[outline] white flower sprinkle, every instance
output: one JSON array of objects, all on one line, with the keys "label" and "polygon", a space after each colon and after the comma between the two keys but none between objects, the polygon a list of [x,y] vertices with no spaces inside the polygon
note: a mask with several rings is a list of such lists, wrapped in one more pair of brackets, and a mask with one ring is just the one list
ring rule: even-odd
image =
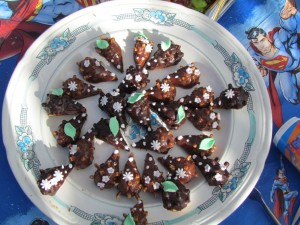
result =
[{"label": "white flower sprinkle", "polygon": [[162,91],[164,92],[168,92],[170,89],[170,85],[166,83],[163,83],[161,86]]},{"label": "white flower sprinkle", "polygon": [[121,112],[123,108],[122,104],[119,102],[115,102],[113,105],[113,107],[114,111],[119,112]]},{"label": "white flower sprinkle", "polygon": [[225,96],[226,97],[229,99],[234,97],[235,95],[234,91],[231,89],[227,90],[226,89]]},{"label": "white flower sprinkle", "polygon": [[101,106],[105,106],[107,104],[108,100],[109,99],[105,96],[103,96],[100,101]]},{"label": "white flower sprinkle", "polygon": [[76,91],[77,87],[77,86],[76,82],[72,81],[68,83],[68,89],[71,91]]},{"label": "white flower sprinkle", "polygon": [[183,177],[187,176],[186,171],[185,172],[183,168],[178,168],[176,171],[176,176],[178,176],[180,178],[185,178]]},{"label": "white flower sprinkle", "polygon": [[161,146],[159,141],[157,140],[153,140],[151,144],[151,148],[154,150],[159,150]]},{"label": "white flower sprinkle", "polygon": [[127,182],[131,181],[132,179],[133,181],[133,174],[130,172],[125,172],[123,175],[123,180],[125,180]]}]

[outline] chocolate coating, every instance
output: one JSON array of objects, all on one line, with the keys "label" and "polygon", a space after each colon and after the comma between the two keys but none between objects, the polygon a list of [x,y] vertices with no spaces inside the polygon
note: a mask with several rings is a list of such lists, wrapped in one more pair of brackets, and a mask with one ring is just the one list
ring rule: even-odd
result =
[{"label": "chocolate coating", "polygon": [[116,41],[114,37],[110,38],[100,37],[100,39],[105,40],[109,43],[109,46],[105,49],[101,49],[97,47],[95,49],[98,54],[102,56],[109,62],[118,70],[122,73],[124,72],[123,66],[123,62],[122,53],[121,49],[119,45]]},{"label": "chocolate coating", "polygon": [[72,99],[76,99],[77,100],[82,99],[100,94],[101,92],[102,94],[102,90],[98,88],[93,85],[89,84],[78,78],[77,77],[75,74],[73,77],[68,79],[63,82],[63,89],[65,94],[70,96]]},{"label": "chocolate coating", "polygon": [[42,106],[46,111],[49,116],[54,116],[69,115],[73,115],[86,112],[86,108],[81,104],[80,103],[73,100],[68,96],[64,94],[63,95],[47,94],[47,101],[43,103],[42,102]]},{"label": "chocolate coating", "polygon": [[58,166],[40,170],[40,175],[37,181],[37,183],[41,193],[44,195],[48,195],[52,196],[56,194],[56,193],[60,188],[63,184],[71,171],[72,171],[73,167],[72,164],[68,164],[70,165],[66,165]]},{"label": "chocolate coating", "polygon": [[146,69],[151,70],[166,68],[171,66],[176,65],[180,62],[184,54],[181,50],[181,46],[173,43],[174,42],[172,42],[170,47],[167,50],[163,51],[160,44],[157,45],[158,49],[157,50],[154,54],[149,60],[146,64]]},{"label": "chocolate coating", "polygon": [[167,80],[175,86],[181,87],[187,89],[191,88],[198,84],[200,84],[199,80],[200,78],[200,72],[198,68],[196,67],[194,63],[189,64],[189,65],[182,67],[173,73],[169,74],[164,80]]},{"label": "chocolate coating", "polygon": [[190,155],[189,154],[186,158],[184,157],[173,157],[169,155],[168,156],[160,157],[159,156],[158,160],[169,172],[171,177],[175,178],[176,180],[182,184],[185,184],[191,181],[191,179],[198,175],[197,174],[197,173],[195,164]]},{"label": "chocolate coating", "polygon": [[76,168],[77,169],[84,169],[92,164],[92,163],[94,159],[94,149],[95,151],[94,143],[95,131],[92,129],[85,133],[86,134],[79,138],[79,140],[73,145],[69,147],[69,160]]},{"label": "chocolate coating", "polygon": [[110,129],[109,124],[109,119],[107,119],[101,118],[98,122],[93,125],[95,129],[95,137],[107,143],[112,145],[118,149],[122,149],[128,151],[129,151],[129,147],[123,136],[120,131],[114,136]]},{"label": "chocolate coating", "polygon": [[209,185],[213,186],[224,185],[227,181],[230,175],[228,171],[227,170],[228,165],[229,167],[229,162],[225,162],[222,166],[218,161],[220,159],[216,158],[212,159],[208,157],[204,156],[205,157],[201,157],[197,155],[193,155],[192,158],[204,177],[207,181]]},{"label": "chocolate coating", "polygon": [[171,211],[180,211],[185,208],[186,208],[188,204],[190,201],[190,190],[187,188],[182,184],[181,183],[174,180],[171,180],[177,185],[178,189],[176,192],[173,192],[163,191],[162,194],[163,207]]},{"label": "chocolate coating", "polygon": [[164,127],[160,127],[156,129],[156,130],[148,132],[145,137],[144,137],[138,141],[132,144],[132,147],[138,148],[155,151],[164,154],[168,153],[169,150],[174,147],[175,143],[175,139],[171,131],[169,131],[165,128]]},{"label": "chocolate coating", "polygon": [[[83,113],[79,115],[67,121],[68,120],[63,120],[62,122],[59,126],[57,131],[54,131],[52,132],[57,141],[58,144],[63,147],[67,147],[75,143],[77,143],[76,142],[80,136],[83,125],[87,119],[87,114],[85,113]],[[74,138],[73,138],[69,136],[65,133],[64,128],[67,123],[70,123],[75,129],[75,134]]]},{"label": "chocolate coating", "polygon": [[216,98],[214,102],[216,108],[231,109],[239,109],[247,105],[247,103],[249,96],[249,92],[247,91],[242,87],[235,88],[231,85],[233,84],[228,84],[228,89],[225,90],[221,92],[219,97]]},{"label": "chocolate coating", "polygon": [[114,187],[118,184],[119,178],[119,164],[120,154],[118,150],[115,150],[105,162],[100,164],[101,165],[95,164],[96,170],[93,176],[94,183],[98,186],[100,190],[107,189]]},{"label": "chocolate coating", "polygon": [[109,70],[104,66],[102,61],[98,61],[96,58],[86,57],[83,60],[78,63],[79,71],[83,78],[85,80],[92,83],[96,83],[112,81],[116,81],[119,79],[118,78],[115,73],[114,73]]}]

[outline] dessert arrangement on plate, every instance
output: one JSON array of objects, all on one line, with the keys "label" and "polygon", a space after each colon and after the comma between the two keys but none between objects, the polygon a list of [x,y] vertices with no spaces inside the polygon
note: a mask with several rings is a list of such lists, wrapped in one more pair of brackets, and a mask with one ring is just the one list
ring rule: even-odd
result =
[{"label": "dessert arrangement on plate", "polygon": [[[117,74],[107,68],[103,62],[88,55],[78,62],[74,62],[78,69],[80,75],[75,75],[63,81],[60,87],[50,91],[42,105],[49,117],[58,117],[64,115],[74,115],[71,119],[62,121],[55,131],[51,131],[58,145],[69,153],[69,163],[41,170],[41,175],[37,182],[42,195],[55,195],[72,170],[82,170],[94,164],[95,169],[89,181],[94,183],[103,193],[108,189],[116,189],[116,198],[137,198],[137,203],[124,216],[124,224],[147,224],[147,216],[148,212],[144,210],[144,202],[140,195],[142,191],[151,193],[156,198],[161,198],[164,209],[172,211],[179,211],[187,207],[190,201],[190,191],[187,184],[201,173],[210,186],[223,186],[229,178],[228,162],[221,164],[218,158],[212,155],[217,148],[213,134],[208,135],[203,132],[222,129],[219,109],[224,110],[238,110],[247,104],[249,93],[241,87],[235,88],[231,84],[216,97],[212,86],[201,86],[201,72],[194,62],[179,66],[185,54],[179,45],[168,39],[156,44],[155,50],[155,43],[139,31],[134,35],[132,55],[123,55],[121,47],[114,37],[107,35],[102,35],[95,43],[94,51],[120,73],[125,75],[124,79],[120,79]],[[77,101],[98,95],[98,100],[94,103],[106,116],[94,122],[88,131],[83,134],[82,128],[90,112],[84,105]],[[129,141],[124,135],[128,125],[128,117],[144,130],[145,134],[139,140]],[[112,149],[111,155],[107,158],[94,158],[95,140],[100,140],[110,145]],[[155,80],[155,86],[149,86],[152,70],[162,70],[166,68],[174,68],[174,72]],[[200,132],[196,134],[188,134],[174,135],[174,130],[179,131],[186,123],[190,123]],[[138,169],[136,159],[132,149],[145,152],[143,171]],[[109,92],[105,92],[96,85],[105,82],[116,82],[115,88]],[[181,156],[172,156],[172,149],[176,144],[187,153]],[[123,57],[132,57],[134,64],[124,69]],[[124,166],[120,167],[120,158],[123,152],[130,152]],[[159,123],[159,127],[153,127],[151,122],[153,113],[157,115]],[[185,89],[187,94],[177,99],[176,93],[178,89]],[[154,151],[159,157],[153,157]],[[163,173],[162,168],[166,170],[168,174]]]}]

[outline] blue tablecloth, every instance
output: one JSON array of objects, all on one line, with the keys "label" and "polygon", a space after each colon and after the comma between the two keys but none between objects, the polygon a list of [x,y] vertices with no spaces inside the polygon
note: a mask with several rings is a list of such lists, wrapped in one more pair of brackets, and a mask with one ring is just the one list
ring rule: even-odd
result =
[{"label": "blue tablecloth", "polygon": [[[55,224],[38,209],[34,206],[28,198],[23,192],[13,175],[6,158],[5,148],[1,139],[0,169],[1,173],[0,180],[1,199],[0,210],[0,224],[7,225],[23,225],[36,224],[40,220],[48,221],[49,224]],[[266,6],[265,10],[276,9],[277,1],[269,0],[237,0],[232,6],[221,18],[218,22],[235,35],[242,43],[246,45],[244,34],[244,30],[238,31],[237,28],[245,29],[251,24],[247,24],[254,13],[264,13],[264,11],[254,11],[261,10]],[[248,198],[242,205],[224,221],[220,224],[224,225],[241,224],[245,225],[250,224],[262,225],[273,224],[270,218],[263,209],[261,205],[257,202]],[[260,179],[257,184],[257,188],[261,190],[268,205],[272,208],[274,204],[270,202],[270,192],[275,175],[274,169],[279,163],[280,154],[272,144],[269,157],[266,162],[264,171]],[[19,54],[0,60],[0,97],[2,105],[7,85],[19,58]],[[285,160],[285,168],[288,173],[288,177],[291,182],[291,190],[300,190],[300,182],[299,175],[295,168]],[[7,4],[0,0],[0,18],[6,16],[8,20],[12,15],[8,13],[2,15],[1,4]],[[298,199],[294,208],[297,209],[300,203]],[[293,112],[298,112],[293,116],[300,116],[299,109]],[[273,134],[277,131],[278,127],[274,127]],[[263,20],[258,20],[257,25],[261,24]],[[38,18],[41,20],[49,20],[49,18]],[[44,1],[50,4],[56,1]],[[58,18],[64,14],[60,13],[56,17]],[[0,26],[0,44],[1,42],[1,28]],[[72,10],[76,11],[78,9],[74,8]],[[64,1],[67,2],[75,2],[73,1]],[[269,167],[273,169],[268,170]],[[291,115],[286,116],[290,117]]]}]

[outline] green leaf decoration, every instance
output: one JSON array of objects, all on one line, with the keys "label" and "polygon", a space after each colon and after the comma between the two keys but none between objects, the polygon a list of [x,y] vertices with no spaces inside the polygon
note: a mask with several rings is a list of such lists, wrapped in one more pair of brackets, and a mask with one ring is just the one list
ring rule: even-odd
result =
[{"label": "green leaf decoration", "polygon": [[52,92],[53,95],[62,96],[63,92],[64,92],[62,88],[56,88],[58,89],[53,89]]},{"label": "green leaf decoration", "polygon": [[64,133],[68,136],[72,138],[74,140],[76,133],[76,129],[72,124],[68,122],[68,124],[67,122],[64,126]]},{"label": "green leaf decoration", "polygon": [[207,150],[211,149],[214,145],[215,144],[215,140],[212,138],[205,138],[200,142],[199,147],[199,149],[202,150]]},{"label": "green leaf decoration", "polygon": [[138,101],[143,97],[144,97],[144,93],[140,92],[136,92],[132,94],[131,95],[128,99],[127,102],[132,104],[133,103],[137,102]]},{"label": "green leaf decoration", "polygon": [[177,123],[180,123],[185,117],[185,112],[183,106],[180,106],[177,111]]},{"label": "green leaf decoration", "polygon": [[162,183],[162,184],[164,188],[163,190],[166,192],[176,192],[178,189],[177,185],[173,182],[171,181],[165,181],[163,182]]},{"label": "green leaf decoration", "polygon": [[123,223],[125,225],[135,225],[136,224],[130,212],[125,219]]},{"label": "green leaf decoration", "polygon": [[96,41],[96,44],[99,49],[105,49],[109,47],[109,45],[108,41],[101,39],[100,39]]},{"label": "green leaf decoration", "polygon": [[146,37],[143,33],[139,32],[135,34],[135,37],[143,37],[144,39],[148,39],[148,37]]},{"label": "green leaf decoration", "polygon": [[168,50],[170,48],[172,43],[170,39],[169,39],[165,42],[162,41],[161,44],[161,49],[164,51]]},{"label": "green leaf decoration", "polygon": [[117,117],[113,117],[111,118],[110,118],[109,122],[109,126],[110,130],[114,136],[115,138],[117,134],[118,134],[119,130],[119,123],[117,119],[115,118]]}]

